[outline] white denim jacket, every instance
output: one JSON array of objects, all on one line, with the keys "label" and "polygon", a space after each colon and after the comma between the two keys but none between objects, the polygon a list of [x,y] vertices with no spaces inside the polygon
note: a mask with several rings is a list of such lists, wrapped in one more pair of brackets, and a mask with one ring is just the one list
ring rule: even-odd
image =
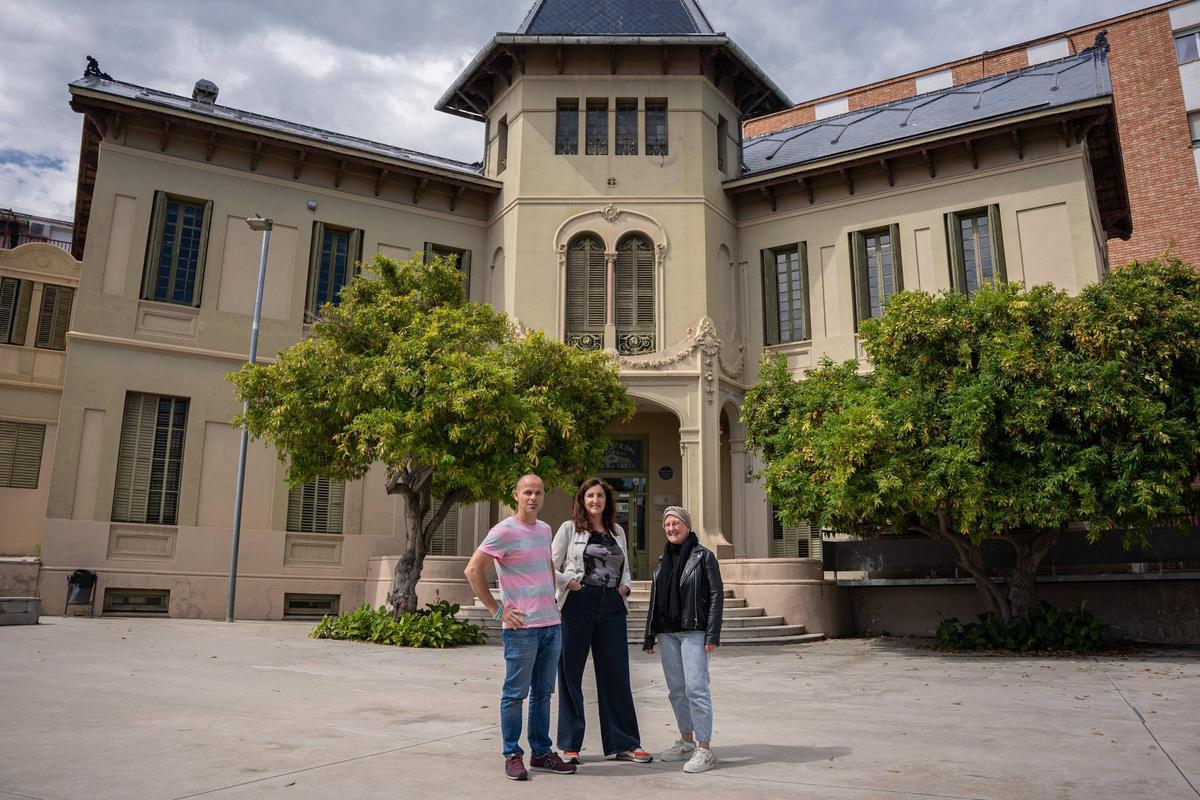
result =
[{"label": "white denim jacket", "polygon": [[[584,550],[591,535],[590,531],[577,531],[572,521],[568,520],[561,525],[553,538],[552,545],[552,562],[555,572],[557,605],[561,611],[571,591],[565,587],[572,580],[582,580],[585,573],[584,560]],[[625,532],[620,525],[614,525],[613,535],[625,557],[621,585],[632,588],[629,556]],[[628,610],[628,597],[624,602]]]}]

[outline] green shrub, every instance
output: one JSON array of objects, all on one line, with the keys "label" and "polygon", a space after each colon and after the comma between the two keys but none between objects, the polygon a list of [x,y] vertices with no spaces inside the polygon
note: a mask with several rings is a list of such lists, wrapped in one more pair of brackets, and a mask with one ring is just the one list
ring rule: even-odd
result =
[{"label": "green shrub", "polygon": [[935,634],[937,648],[949,650],[1069,651],[1086,653],[1096,650],[1101,643],[1105,628],[1102,622],[1082,604],[1077,608],[1057,608],[1043,601],[1022,616],[1006,624],[992,612],[978,614],[978,622],[960,623],[957,618],[942,619]]},{"label": "green shrub", "polygon": [[425,609],[406,613],[395,619],[383,605],[374,610],[366,604],[352,612],[334,617],[325,616],[310,634],[310,638],[360,641],[397,646],[442,648],[465,644],[482,644],[488,637],[481,627],[455,617],[461,607],[443,600],[437,604],[429,603]]}]

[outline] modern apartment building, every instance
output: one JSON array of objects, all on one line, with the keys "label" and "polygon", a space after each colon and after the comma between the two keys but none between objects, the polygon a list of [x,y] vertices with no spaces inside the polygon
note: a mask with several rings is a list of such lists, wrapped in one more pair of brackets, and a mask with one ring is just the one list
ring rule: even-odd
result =
[{"label": "modern apartment building", "polygon": [[[667,504],[688,506],[702,540],[719,554],[728,584],[756,605],[822,632],[845,632],[847,614],[824,577],[813,532],[777,525],[745,447],[739,409],[764,354],[781,355],[799,372],[825,354],[840,359],[862,356],[855,329],[903,288],[969,291],[995,279],[1050,282],[1074,291],[1105,274],[1115,249],[1140,230],[1123,170],[1114,64],[1122,38],[1093,39],[1034,64],[927,89],[918,97],[877,98],[810,121],[735,42],[714,30],[695,0],[591,2],[538,0],[514,33],[497,33],[440,98],[436,108],[486,126],[486,148],[479,163],[469,164],[267,117],[217,102],[217,86],[200,80],[190,97],[110,78],[93,69],[69,88],[84,127],[75,244],[82,261],[61,395],[54,454],[42,456],[49,487],[40,541],[44,608],[61,609],[67,573],[82,566],[100,574],[99,607],[114,612],[151,608],[174,616],[219,617],[224,613],[239,407],[225,377],[245,360],[261,239],[244,222],[257,212],[273,219],[259,355],[268,358],[303,337],[313,317],[373,254],[452,253],[467,276],[470,296],[573,345],[609,351],[638,407],[635,419],[617,428],[602,472],[619,490],[621,519],[634,544],[635,572],[644,576],[662,543],[656,522]],[[381,467],[357,483],[321,481],[289,491],[274,453],[259,444],[250,448],[237,616],[268,619],[377,599],[403,531]],[[460,508],[439,532],[422,591],[466,600],[460,567],[499,510],[484,504]],[[554,526],[568,514],[567,497],[555,495],[543,514]]]}]

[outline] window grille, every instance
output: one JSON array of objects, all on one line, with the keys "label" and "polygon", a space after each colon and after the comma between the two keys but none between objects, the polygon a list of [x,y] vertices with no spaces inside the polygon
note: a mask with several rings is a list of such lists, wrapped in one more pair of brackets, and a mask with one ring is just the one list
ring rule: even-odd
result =
[{"label": "window grille", "polygon": [[667,107],[666,101],[646,102],[646,154],[664,156],[668,154]]},{"label": "window grille", "polygon": [[608,105],[607,100],[589,100],[587,105],[586,124],[586,153],[590,155],[605,155],[608,151]]},{"label": "window grille", "polygon": [[615,155],[638,155],[638,113],[637,102],[632,100],[618,100],[616,106],[616,138]]},{"label": "window grille", "polygon": [[578,155],[578,129],[579,123],[578,102],[573,100],[569,101],[560,100],[557,105],[556,126],[555,153],[562,155]]}]

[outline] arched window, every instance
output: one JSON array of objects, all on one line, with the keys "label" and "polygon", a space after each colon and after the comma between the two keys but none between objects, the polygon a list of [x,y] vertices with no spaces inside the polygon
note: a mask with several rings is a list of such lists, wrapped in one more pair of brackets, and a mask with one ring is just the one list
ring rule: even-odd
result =
[{"label": "arched window", "polygon": [[603,335],[605,323],[606,289],[606,266],[604,246],[600,239],[592,235],[584,234],[572,240],[567,249],[566,270],[566,342],[586,350],[597,350],[603,348]]},{"label": "arched window", "polygon": [[655,351],[655,287],[654,283],[655,259],[653,244],[646,238],[639,235],[630,235],[618,243],[615,270],[615,319],[618,351],[625,354],[635,354]]}]

